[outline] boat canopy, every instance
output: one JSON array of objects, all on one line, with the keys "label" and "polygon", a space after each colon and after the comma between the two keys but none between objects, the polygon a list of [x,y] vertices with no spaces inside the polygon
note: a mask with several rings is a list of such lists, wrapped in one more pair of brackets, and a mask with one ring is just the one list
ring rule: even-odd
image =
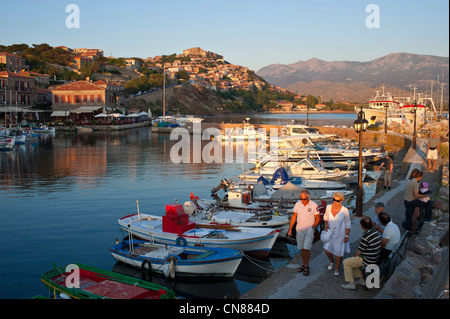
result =
[{"label": "boat canopy", "polygon": [[270,184],[274,184],[277,179],[281,179],[280,184],[282,185],[286,184],[289,180],[289,176],[285,169],[282,167],[280,168],[278,168],[273,175],[272,179],[270,183]]}]

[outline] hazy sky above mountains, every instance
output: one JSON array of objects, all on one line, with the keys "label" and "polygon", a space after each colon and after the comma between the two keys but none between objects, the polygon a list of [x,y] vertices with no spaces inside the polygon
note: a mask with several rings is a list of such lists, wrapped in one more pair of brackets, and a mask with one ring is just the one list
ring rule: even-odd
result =
[{"label": "hazy sky above mountains", "polygon": [[[396,51],[449,57],[449,0],[373,0],[317,1],[289,0],[268,1],[264,0],[228,0],[224,1],[208,0],[139,1],[95,0],[48,1],[23,0],[19,1],[1,1],[0,44],[7,45],[17,43],[36,44],[47,43],[53,46],[59,46],[96,48],[104,50],[105,56],[146,58],[164,54],[182,53],[183,49],[198,47],[223,55],[228,62],[248,67],[256,71],[265,66],[276,63],[288,64],[314,57],[329,61],[369,61]],[[68,28],[66,18],[73,18],[74,11],[66,12],[66,7],[73,3],[79,7],[79,28]],[[366,11],[366,7],[375,4],[379,10],[379,16],[373,9]],[[378,22],[380,28],[369,28]]]}]

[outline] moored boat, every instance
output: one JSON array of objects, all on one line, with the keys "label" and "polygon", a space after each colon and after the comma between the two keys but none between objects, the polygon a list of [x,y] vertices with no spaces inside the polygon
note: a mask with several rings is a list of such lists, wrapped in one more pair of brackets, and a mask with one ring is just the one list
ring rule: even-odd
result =
[{"label": "moored boat", "polygon": [[66,297],[77,299],[175,299],[174,292],[165,287],[150,282],[119,274],[98,268],[77,263],[73,263],[68,265],[56,268],[42,274],[41,279],[46,287],[55,294],[62,294]]},{"label": "moored boat", "polygon": [[166,215],[162,216],[158,216],[138,213],[120,218],[118,222],[122,230],[133,233],[133,236],[142,239],[159,243],[186,246],[221,247],[235,249],[252,255],[264,257],[268,255],[279,233],[279,229],[265,228],[235,227],[229,227],[213,226],[208,228],[204,225],[198,228],[195,223],[189,220],[189,216],[185,212],[182,205],[176,204],[166,205]]},{"label": "moored boat", "polygon": [[212,247],[196,247],[168,245],[136,240],[124,240],[109,249],[114,259],[141,269],[163,274],[167,277],[175,278],[181,276],[197,276],[232,277],[239,265],[243,257],[242,253],[236,250],[232,249]]},{"label": "moored boat", "polygon": [[14,150],[15,145],[15,141],[16,137],[14,136],[10,138],[6,138],[2,137],[0,139],[0,151],[10,151]]},{"label": "moored boat", "polygon": [[[381,92],[377,90],[375,96],[370,100],[368,107],[362,109],[365,114],[365,119],[369,121],[369,125],[373,125],[377,123],[385,123],[387,117],[388,125],[391,119],[399,119],[401,124],[412,124],[414,120],[414,113],[416,117],[417,124],[424,124],[427,120],[427,118],[432,118],[437,113],[433,99],[423,94],[418,94],[416,98],[415,87],[413,96],[407,96],[403,97],[399,96],[395,97],[390,93],[385,92],[384,87],[383,87]],[[360,107],[355,107],[355,112],[357,115],[360,110]]]},{"label": "moored boat", "polygon": [[41,125],[38,127],[33,128],[33,131],[36,133],[42,134],[47,133],[55,133],[55,129],[54,127],[50,127],[46,125]]}]

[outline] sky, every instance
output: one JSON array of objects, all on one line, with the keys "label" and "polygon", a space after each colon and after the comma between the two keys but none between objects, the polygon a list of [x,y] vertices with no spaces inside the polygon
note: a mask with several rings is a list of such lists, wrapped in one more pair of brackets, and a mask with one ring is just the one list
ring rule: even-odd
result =
[{"label": "sky", "polygon": [[[370,61],[391,53],[404,52],[449,57],[449,0],[344,0],[340,1],[322,0],[313,1],[295,0],[222,0],[174,0],[170,1],[138,0],[121,1],[115,0],[40,0],[0,1],[0,44],[9,45],[17,43],[36,44],[46,43],[52,46],[66,46],[72,48],[94,48],[103,50],[105,56],[146,58],[160,55],[181,54],[184,49],[197,47],[223,55],[225,60],[233,64],[245,66],[254,71],[271,64],[289,64],[314,58],[330,61]],[[73,27],[75,11],[65,9],[73,3],[79,8],[79,28]]]}]

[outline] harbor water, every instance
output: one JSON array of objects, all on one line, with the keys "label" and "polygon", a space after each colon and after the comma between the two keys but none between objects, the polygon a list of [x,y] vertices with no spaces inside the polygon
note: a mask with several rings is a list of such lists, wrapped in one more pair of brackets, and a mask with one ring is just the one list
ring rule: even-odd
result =
[{"label": "harbor water", "polygon": [[[141,213],[164,215],[166,204],[177,202],[182,204],[189,199],[191,193],[200,197],[210,198],[212,188],[218,185],[223,178],[230,178],[238,175],[253,164],[227,163],[172,163],[169,151],[177,141],[170,140],[170,135],[152,133],[149,126],[125,131],[81,133],[58,132],[52,135],[42,135],[33,143],[18,146],[14,152],[0,152],[0,215],[2,219],[0,257],[0,299],[28,298],[38,295],[49,295],[39,278],[41,274],[53,268],[53,264],[60,266],[76,262],[139,277],[167,286],[175,290],[179,298],[237,298],[259,283],[278,267],[282,267],[297,251],[296,247],[283,241],[277,241],[268,260],[255,260],[249,257],[244,258],[234,278],[219,280],[180,279],[169,280],[157,275],[146,276],[139,270],[115,262],[107,249],[126,236],[119,231],[118,218],[137,212],[137,200]],[[374,191],[373,183],[367,186],[370,192]]]}]

